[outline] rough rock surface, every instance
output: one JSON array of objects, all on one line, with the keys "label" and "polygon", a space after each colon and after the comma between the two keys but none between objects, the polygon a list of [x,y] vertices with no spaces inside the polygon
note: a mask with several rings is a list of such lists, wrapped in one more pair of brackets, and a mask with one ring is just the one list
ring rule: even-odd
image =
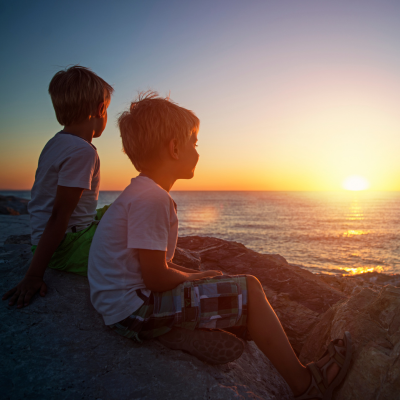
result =
[{"label": "rough rock surface", "polygon": [[279,255],[261,254],[246,248],[242,244],[209,237],[183,237],[178,239],[178,247],[194,251],[201,256],[201,269],[220,269],[226,274],[250,274],[256,276],[262,284],[269,300],[278,316],[295,351],[299,353],[309,332],[319,320],[320,315],[337,302],[346,298],[345,294],[333,288],[318,277],[310,272],[287,263],[285,259]]},{"label": "rough rock surface", "polygon": [[6,196],[0,195],[0,214],[12,215],[16,215],[27,214],[27,212],[28,214],[27,207],[29,200],[20,198],[15,196]]},{"label": "rough rock surface", "polygon": [[[49,289],[45,298],[35,298],[30,306],[19,310],[10,307],[4,302],[1,308],[0,346],[1,350],[0,381],[1,393],[0,398],[11,399],[225,399],[290,399],[291,395],[288,387],[269,361],[256,347],[253,342],[248,342],[244,354],[237,361],[221,366],[210,366],[183,352],[170,350],[164,347],[156,340],[139,345],[128,339],[119,336],[106,327],[90,303],[87,279],[76,275],[49,270],[44,277]],[[14,244],[19,241],[13,238],[12,243],[0,248],[0,288],[3,293],[17,283],[26,270],[30,257],[30,246],[26,244]]]},{"label": "rough rock surface", "polygon": [[[344,383],[334,394],[334,399],[346,400],[371,399],[400,400],[400,287],[393,286],[400,283],[399,275],[388,275],[373,273],[350,277],[346,276],[315,275],[296,266],[288,264],[284,258],[278,255],[262,255],[247,249],[241,244],[213,238],[184,237],[179,239],[179,246],[188,249],[194,249],[201,255],[201,268],[220,268],[226,273],[249,273],[255,275],[262,283],[268,299],[278,315],[295,351],[300,354],[300,359],[305,363],[319,359],[323,354],[330,340],[342,337],[345,330],[350,331],[354,340],[355,350],[351,369]],[[392,285],[382,286],[388,283]]]},{"label": "rough rock surface", "polygon": [[248,249],[242,244],[215,238],[203,237],[181,237],[178,242],[178,246],[182,248],[197,251],[201,258],[202,269],[218,269],[228,274],[248,274],[255,275],[265,286],[278,293],[290,293],[290,299],[298,302],[316,313],[321,313],[340,300],[345,298],[344,294],[328,286],[309,271],[290,265],[281,255],[261,254]]},{"label": "rough rock surface", "polygon": [[335,305],[325,313],[308,338],[301,352],[301,360],[307,362],[321,357],[331,339],[341,337],[346,330],[351,332],[354,346],[353,364],[347,377],[336,396],[336,400],[370,400],[375,399],[396,400],[400,399],[400,287],[388,286],[384,287],[378,292],[365,288],[344,302]]},{"label": "rough rock surface", "polygon": [[9,215],[0,215],[0,246],[3,246],[4,243],[10,235],[15,235],[30,234],[31,230],[29,224],[29,215],[21,215],[17,216]]},{"label": "rough rock surface", "polygon": [[26,234],[24,235],[11,235],[5,240],[4,244],[25,244],[30,245],[31,243],[31,236],[30,234]]},{"label": "rough rock surface", "polygon": [[178,265],[188,268],[199,270],[201,269],[201,258],[198,252],[185,250],[185,249],[177,247],[174,256],[173,262]]},{"label": "rough rock surface", "polygon": [[[208,365],[182,352],[167,349],[155,340],[139,345],[115,334],[104,326],[101,319],[90,305],[87,278],[56,271],[47,271],[45,278],[50,290],[44,299],[36,298],[29,307],[17,311],[5,305],[1,309],[0,342],[3,356],[0,371],[0,385],[5,388],[9,398],[106,399],[122,398],[143,399],[233,399],[291,399],[288,387],[265,356],[249,341],[241,358],[232,363],[217,367]],[[251,274],[258,277],[295,350],[305,362],[319,358],[332,338],[341,337],[344,330],[349,330],[354,338],[355,348],[352,368],[345,382],[335,393],[334,399],[398,399],[400,391],[400,288],[381,284],[399,282],[399,276],[375,275],[355,277],[315,275],[297,266],[288,264],[284,258],[278,255],[259,254],[238,243],[213,238],[185,237],[179,239],[174,262],[195,269],[220,269],[226,274]],[[29,238],[22,236],[9,237],[0,249],[0,287],[3,292],[17,282],[23,274],[30,256]]]}]

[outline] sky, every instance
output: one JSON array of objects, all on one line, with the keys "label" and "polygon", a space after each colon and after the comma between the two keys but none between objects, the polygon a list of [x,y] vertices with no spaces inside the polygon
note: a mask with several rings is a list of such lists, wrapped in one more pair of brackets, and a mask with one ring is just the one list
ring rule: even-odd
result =
[{"label": "sky", "polygon": [[116,120],[140,91],[151,89],[170,97],[181,106],[193,110],[200,119],[199,146],[200,160],[193,180],[176,182],[174,190],[340,190],[347,177],[358,174],[368,181],[371,190],[400,190],[400,1],[359,0],[211,1],[99,1],[26,1],[2,2],[0,14],[1,85],[0,100],[0,190],[24,190],[32,188],[39,155],[46,142],[62,128],[57,122],[47,90],[52,76],[59,70],[76,63],[90,68],[114,87],[115,91],[108,113],[108,124],[102,136],[93,141],[101,160],[101,190],[122,190],[137,173],[122,149]]}]

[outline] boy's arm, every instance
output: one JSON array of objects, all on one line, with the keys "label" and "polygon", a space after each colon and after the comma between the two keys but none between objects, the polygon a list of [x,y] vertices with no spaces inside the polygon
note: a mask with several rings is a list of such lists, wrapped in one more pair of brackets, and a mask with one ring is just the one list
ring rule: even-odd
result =
[{"label": "boy's arm", "polygon": [[185,272],[169,267],[166,261],[166,252],[164,251],[139,249],[139,258],[143,279],[147,289],[156,292],[163,292],[174,288],[184,282],[223,274],[219,271]]},{"label": "boy's arm", "polygon": [[171,262],[167,262],[168,267],[171,268],[175,269],[179,271],[191,273],[198,273],[203,271],[201,271],[192,269],[183,267],[179,265],[175,264]]},{"label": "boy's arm", "polygon": [[17,300],[17,307],[20,308],[28,305],[30,300],[35,293],[40,290],[40,295],[44,296],[47,290],[46,284],[43,281],[43,276],[50,259],[64,237],[70,217],[76,207],[83,192],[82,188],[73,187],[57,186],[57,191],[52,213],[41,237],[26,275],[18,285],[3,295],[3,301],[12,295],[9,301],[9,305],[13,305]]}]

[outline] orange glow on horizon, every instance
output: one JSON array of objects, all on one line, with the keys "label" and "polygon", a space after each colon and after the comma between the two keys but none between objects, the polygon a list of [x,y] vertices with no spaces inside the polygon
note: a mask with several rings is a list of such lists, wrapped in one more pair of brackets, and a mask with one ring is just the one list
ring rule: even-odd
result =
[{"label": "orange glow on horizon", "polygon": [[[97,25],[97,19],[77,20],[74,32],[82,41],[74,40],[62,30],[53,30],[54,19],[39,10],[33,1],[29,6],[38,18],[30,18],[31,13],[12,13],[4,29],[20,27],[34,37],[42,37],[44,32],[54,32],[49,39],[62,43],[62,54],[45,40],[36,40],[33,47],[24,34],[9,34],[4,53],[6,72],[3,91],[8,94],[1,99],[0,154],[0,190],[26,190],[32,187],[40,153],[48,140],[62,128],[57,122],[47,89],[52,76],[66,63],[82,62],[114,86],[115,90],[108,111],[108,124],[102,135],[93,141],[101,160],[101,190],[122,191],[137,173],[122,149],[121,138],[116,122],[120,113],[127,109],[139,90],[152,89],[195,113],[200,118],[199,145],[200,160],[193,180],[177,181],[172,190],[193,191],[344,191],[400,191],[400,125],[399,110],[400,98],[398,1],[386,5],[343,2],[278,2],[236,2],[227,9],[224,2],[215,2],[212,14],[202,2],[187,2],[187,7],[162,2],[155,8],[148,2],[127,2],[127,12],[109,20],[108,40],[90,45],[90,33]],[[343,188],[343,180],[354,172],[368,179],[368,185],[354,182]],[[36,60],[29,73],[24,70],[27,56]],[[148,35],[141,34],[149,26],[155,27]],[[46,13],[59,15],[56,6]],[[108,17],[103,11],[98,18]]]}]

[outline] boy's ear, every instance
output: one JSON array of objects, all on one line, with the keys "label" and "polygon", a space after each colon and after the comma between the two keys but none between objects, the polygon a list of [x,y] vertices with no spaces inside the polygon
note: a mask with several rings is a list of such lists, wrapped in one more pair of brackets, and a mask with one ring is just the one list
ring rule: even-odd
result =
[{"label": "boy's ear", "polygon": [[102,102],[98,104],[97,108],[96,112],[97,110],[96,116],[99,117],[103,117],[107,109],[106,103],[104,102]]},{"label": "boy's ear", "polygon": [[178,148],[178,144],[176,139],[171,139],[169,143],[168,144],[168,149],[169,153],[172,158],[177,160],[179,159]]}]

